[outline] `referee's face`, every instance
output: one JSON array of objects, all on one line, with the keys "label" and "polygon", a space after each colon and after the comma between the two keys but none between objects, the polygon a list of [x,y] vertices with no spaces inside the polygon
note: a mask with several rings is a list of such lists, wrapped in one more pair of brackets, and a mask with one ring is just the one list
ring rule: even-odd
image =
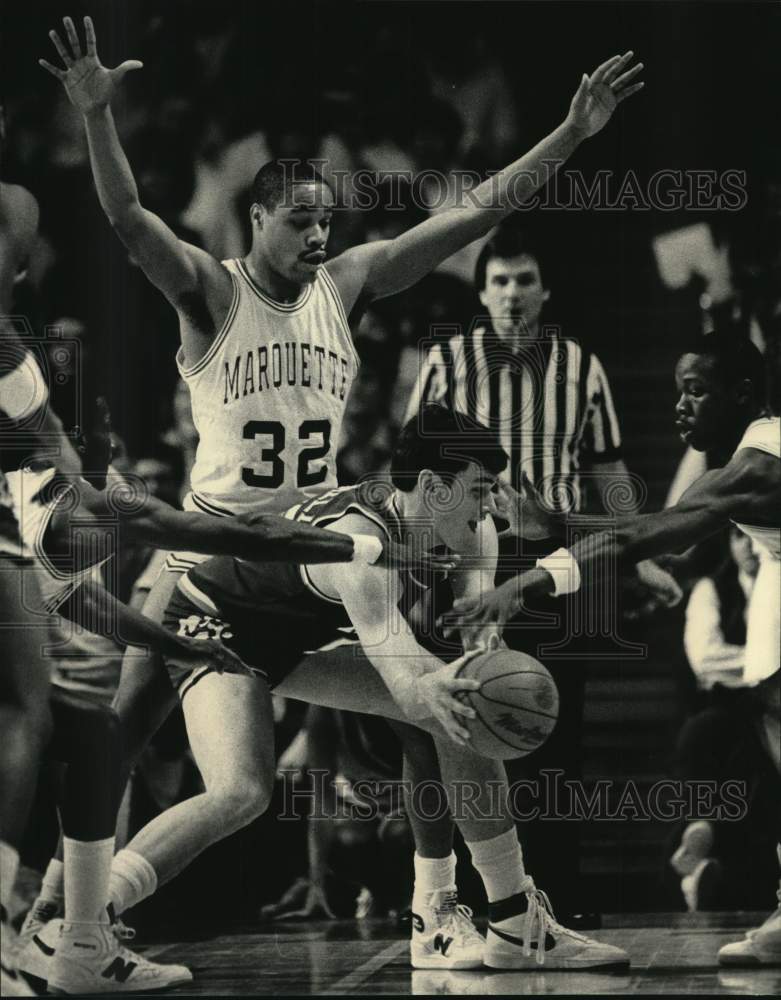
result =
[{"label": "referee's face", "polygon": [[536,336],[542,307],[549,297],[549,291],[544,288],[538,263],[534,257],[525,254],[510,258],[492,258],[487,261],[485,288],[479,293],[481,302],[488,311],[495,331],[500,337],[521,336]]}]

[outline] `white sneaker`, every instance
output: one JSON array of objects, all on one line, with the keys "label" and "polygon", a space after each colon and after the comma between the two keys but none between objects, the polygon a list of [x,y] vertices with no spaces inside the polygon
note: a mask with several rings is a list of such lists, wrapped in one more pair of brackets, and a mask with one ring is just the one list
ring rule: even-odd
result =
[{"label": "white sneaker", "polygon": [[192,981],[192,974],[185,966],[154,963],[120,945],[109,924],[79,923],[63,923],[56,952],[49,969],[48,992],[54,994],[83,994],[155,991]]},{"label": "white sneaker", "polygon": [[34,992],[23,979],[19,973],[17,963],[17,935],[11,923],[6,917],[5,909],[0,907],[0,997],[35,996]]},{"label": "white sneaker", "polygon": [[564,927],[555,920],[549,899],[545,893],[533,887],[531,882],[532,888],[525,892],[527,907],[525,912],[509,914],[502,919],[489,922],[484,959],[486,966],[498,969],[533,969],[542,966],[546,969],[586,969],[605,966],[629,965],[629,955],[620,948],[599,942]]},{"label": "white sneaker", "polygon": [[45,990],[51,964],[55,954],[59,940],[61,927],[63,922],[61,918],[57,918],[42,924],[38,924],[33,928],[29,929],[24,939],[20,939],[20,949],[17,962],[19,968],[37,989]]},{"label": "white sneaker", "polygon": [[39,933],[45,925],[57,918],[61,918],[63,914],[60,904],[53,902],[46,902],[36,899],[26,916],[19,933],[19,947],[20,953],[26,948],[35,935]]},{"label": "white sneaker", "polygon": [[420,900],[413,898],[412,911],[411,965],[417,969],[472,969],[482,966],[485,940],[472,923],[472,911],[467,907],[458,903],[456,891],[439,891],[427,895]]},{"label": "white sneaker", "polygon": [[[749,966],[762,965],[781,965],[781,878],[777,891],[778,906],[775,912],[770,915],[760,927],[750,930],[742,941],[726,944],[719,950],[718,957],[719,963],[725,965]],[[780,866],[781,864],[781,844],[777,850]]]}]

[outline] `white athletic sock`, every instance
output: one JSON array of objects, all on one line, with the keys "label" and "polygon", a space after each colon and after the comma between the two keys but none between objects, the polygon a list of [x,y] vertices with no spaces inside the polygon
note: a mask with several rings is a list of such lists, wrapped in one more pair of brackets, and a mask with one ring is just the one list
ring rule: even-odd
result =
[{"label": "white athletic sock", "polygon": [[485,841],[467,842],[474,865],[482,879],[490,904],[528,890],[532,882],[525,873],[522,850],[515,829],[511,829],[500,835]]},{"label": "white athletic sock", "polygon": [[111,868],[108,897],[117,916],[154,893],[157,887],[157,876],[153,867],[143,856],[132,850],[125,848],[115,855]]},{"label": "white athletic sock", "polygon": [[413,910],[416,902],[422,906],[425,896],[433,892],[457,890],[455,877],[456,861],[456,855],[452,852],[447,857],[431,859],[422,857],[416,852],[414,858],[415,881],[413,895]]},{"label": "white athletic sock", "polygon": [[62,909],[64,902],[64,863],[54,857],[49,863],[43,878],[36,904],[56,904]]},{"label": "white athletic sock", "polygon": [[88,842],[75,840],[65,837],[63,841],[64,853],[64,874],[65,918],[68,923],[108,923],[107,906],[109,895],[109,876],[111,869],[114,847],[114,837]]},{"label": "white athletic sock", "polygon": [[10,912],[10,906],[19,863],[19,854],[8,842],[0,841],[0,904],[8,916]]}]

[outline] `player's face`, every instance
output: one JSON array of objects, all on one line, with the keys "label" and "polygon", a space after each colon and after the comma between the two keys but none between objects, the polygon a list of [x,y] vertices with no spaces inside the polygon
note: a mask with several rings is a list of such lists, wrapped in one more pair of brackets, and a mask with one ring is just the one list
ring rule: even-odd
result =
[{"label": "player's face", "polygon": [[431,507],[434,512],[436,532],[442,542],[455,551],[461,551],[477,531],[477,524],[496,511],[493,491],[496,479],[475,463],[471,463],[466,469],[456,474],[453,480],[446,485],[442,480],[437,480],[442,488],[432,500]]},{"label": "player's face", "polygon": [[733,435],[736,415],[736,399],[715,372],[713,360],[706,355],[684,354],[677,363],[675,375],[679,398],[676,404],[676,426],[682,441],[698,451],[704,451],[719,447]]},{"label": "player's face", "polygon": [[326,258],[326,249],[334,207],[333,194],[326,185],[318,183],[294,184],[291,197],[284,201],[272,212],[263,211],[261,243],[273,269],[285,279],[297,284],[312,283]]},{"label": "player's face", "polygon": [[535,330],[541,311],[550,294],[543,286],[540,270],[537,261],[529,255],[523,254],[512,258],[492,258],[487,262],[485,289],[479,293],[481,301],[488,311],[494,328],[499,336],[508,336]]}]

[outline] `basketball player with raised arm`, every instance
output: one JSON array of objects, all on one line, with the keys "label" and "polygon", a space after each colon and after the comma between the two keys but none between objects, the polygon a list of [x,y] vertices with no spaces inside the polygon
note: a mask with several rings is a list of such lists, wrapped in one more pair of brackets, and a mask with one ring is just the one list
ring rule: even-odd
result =
[{"label": "basketball player with raised arm", "polygon": [[[677,361],[675,376],[679,397],[676,407],[676,423],[682,441],[693,448],[722,456],[724,466],[707,472],[686,491],[675,505],[657,513],[619,518],[611,532],[598,532],[548,557],[538,567],[508,581],[492,592],[456,601],[454,625],[478,627],[507,623],[520,609],[526,595],[553,595],[578,591],[583,576],[593,577],[612,570],[622,562],[633,562],[684,549],[733,523],[749,535],[759,556],[760,566],[748,610],[744,682],[756,686],[757,696],[766,704],[766,731],[760,735],[772,759],[781,767],[781,452],[781,420],[766,411],[767,376],[763,356],[748,339],[728,332],[707,334]],[[723,964],[761,965],[781,963],[781,887],[779,883],[779,908],[744,940],[723,946],[718,957]],[[558,515],[546,515],[528,482],[518,518],[522,525],[526,504],[532,521],[548,517],[548,529],[562,536],[567,526]]]},{"label": "basketball player with raised arm", "polygon": [[[97,192],[107,217],[136,262],[179,313],[182,344],[176,360],[191,393],[194,420],[200,437],[187,506],[220,516],[250,510],[282,511],[298,500],[336,485],[335,456],[346,400],[358,366],[350,331],[369,302],[411,286],[460,248],[481,237],[549,179],[552,164],[561,165],[583,141],[605,127],[619,103],[642,87],[635,79],[643,65],[627,69],[633,53],[613,57],[582,78],[564,121],[532,150],[471,192],[470,205],[436,215],[396,239],[354,247],[326,264],[326,249],[335,202],[332,190],[315,170],[272,161],[260,169],[253,184],[251,209],[252,246],[244,259],[221,262],[201,250],[180,241],[159,218],[143,207],[114,123],[109,103],[125,74],[143,65],[132,60],[108,70],[98,60],[93,22],[84,18],[86,53],[70,18],[63,19],[68,42],[49,32],[65,68],[40,61],[63,85],[73,105],[83,115]],[[129,757],[133,756],[174,704],[175,693],[148,664],[135,663],[124,675],[118,702]],[[195,564],[191,555],[174,554],[150,595],[145,611],[159,619],[173,591],[178,574]]]}]

